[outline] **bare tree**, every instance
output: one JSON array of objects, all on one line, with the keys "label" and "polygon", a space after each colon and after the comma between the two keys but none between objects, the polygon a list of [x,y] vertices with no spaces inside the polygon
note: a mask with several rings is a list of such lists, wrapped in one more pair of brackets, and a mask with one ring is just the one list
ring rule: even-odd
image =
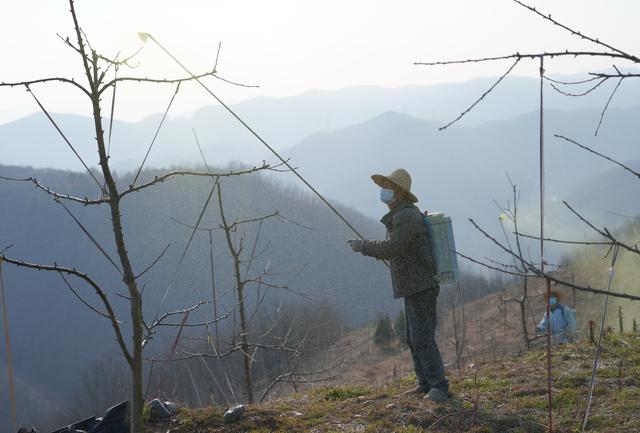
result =
[{"label": "bare tree", "polygon": [[514,264],[507,265],[503,265],[505,269],[512,269],[517,272],[522,274],[520,281],[521,293],[520,297],[514,298],[505,297],[501,299],[504,304],[505,310],[505,327],[506,325],[506,304],[511,303],[515,303],[519,306],[521,331],[524,346],[526,350],[530,349],[531,343],[535,338],[530,338],[527,322],[527,305],[529,293],[529,275],[527,275],[527,269],[522,259],[523,253],[521,238],[518,222],[518,208],[520,197],[520,193],[517,187],[507,175],[512,191],[512,197],[511,202],[504,206],[497,205],[501,211],[499,218],[500,223],[505,237],[505,241],[510,248],[513,248],[510,241],[510,235],[505,228],[505,220],[509,222],[513,225],[513,236],[515,240],[515,251],[517,251],[517,257],[511,257]]},{"label": "bare tree", "polygon": [[[61,276],[71,292],[84,304],[98,314],[110,321],[120,350],[130,369],[132,381],[131,432],[136,433],[142,432],[143,387],[142,368],[144,346],[162,326],[182,326],[169,320],[174,317],[196,309],[207,302],[200,302],[188,309],[157,315],[148,325],[144,320],[142,311],[142,295],[137,279],[155,264],[157,260],[139,273],[135,273],[127,248],[121,214],[121,201],[128,196],[178,176],[195,176],[215,178],[251,173],[272,168],[265,163],[261,166],[235,172],[223,173],[196,172],[187,170],[170,172],[141,183],[137,181],[153,143],[150,147],[132,184],[124,188],[117,186],[109,161],[111,123],[107,139],[103,123],[101,99],[110,89],[113,93],[111,114],[115,100],[115,91],[118,83],[125,82],[172,84],[177,86],[181,83],[209,76],[218,78],[215,69],[202,74],[173,79],[160,79],[141,77],[117,76],[110,80],[106,79],[109,71],[129,66],[136,53],[123,59],[118,56],[110,58],[93,49],[78,21],[73,0],[69,0],[70,11],[73,22],[74,38],[61,38],[64,43],[78,55],[86,84],[64,77],[52,77],[8,83],[0,82],[0,87],[22,86],[27,90],[86,170],[88,175],[97,186],[97,198],[76,197],[70,194],[57,192],[33,178],[2,178],[6,180],[31,182],[63,207],[90,239],[100,252],[119,273],[126,288],[130,311],[131,340],[128,345],[122,329],[122,323],[117,317],[106,289],[86,273],[71,267],[33,263],[24,260],[3,255],[2,259],[7,263],[26,268],[56,272]],[[99,156],[100,173],[94,172],[82,158],[35,94],[32,87],[45,83],[61,83],[72,86],[86,95],[91,105],[97,151]],[[84,227],[64,202],[86,205],[105,205],[109,207],[112,232],[118,260],[114,260]],[[66,279],[71,276],[81,280],[93,290],[102,304],[101,308],[95,307]]]},{"label": "bare tree", "polygon": [[[246,397],[249,404],[255,401],[255,387],[252,370],[257,351],[278,351],[292,353],[292,359],[287,360],[287,369],[279,374],[264,390],[260,401],[264,400],[273,387],[283,381],[303,382],[310,379],[299,376],[317,376],[314,381],[325,380],[330,377],[325,378],[317,372],[300,373],[298,369],[304,350],[307,330],[297,337],[292,319],[285,334],[280,337],[281,341],[276,344],[265,343],[264,339],[268,337],[280,322],[282,317],[275,317],[272,325],[265,330],[259,330],[255,339],[250,339],[252,332],[250,323],[264,301],[270,289],[277,289],[300,295],[289,286],[293,279],[283,284],[270,281],[269,261],[262,270],[254,270],[254,263],[269,247],[269,242],[264,246],[260,246],[260,238],[265,222],[281,217],[278,210],[263,216],[230,221],[225,212],[221,182],[217,183],[217,197],[221,223],[220,227],[224,234],[228,251],[232,261],[234,280],[234,290],[238,307],[239,325],[238,333],[239,343],[236,347],[241,353]],[[247,304],[247,288],[252,284],[256,289],[256,299],[253,313],[249,312]],[[252,243],[247,245],[246,233],[240,229],[247,224],[258,225]]]}]

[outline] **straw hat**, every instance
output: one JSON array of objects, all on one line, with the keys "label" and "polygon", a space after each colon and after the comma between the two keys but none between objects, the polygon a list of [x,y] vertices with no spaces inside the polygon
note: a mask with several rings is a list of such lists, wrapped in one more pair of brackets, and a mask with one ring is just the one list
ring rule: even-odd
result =
[{"label": "straw hat", "polygon": [[[551,289],[550,292],[550,296],[553,297],[555,296],[557,298],[558,302],[562,302],[560,301],[564,300],[564,293],[556,289]],[[545,302],[548,298],[547,297],[547,293],[545,290],[544,295]]]},{"label": "straw hat", "polygon": [[405,169],[395,169],[390,175],[386,176],[379,174],[375,174],[371,176],[372,180],[380,187],[385,188],[398,189],[405,193],[410,202],[413,203],[419,202],[417,198],[411,191],[411,177]]}]

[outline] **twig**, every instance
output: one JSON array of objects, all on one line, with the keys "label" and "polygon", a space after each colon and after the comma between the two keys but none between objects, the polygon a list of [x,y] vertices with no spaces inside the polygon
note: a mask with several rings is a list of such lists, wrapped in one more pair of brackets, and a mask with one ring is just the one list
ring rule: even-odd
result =
[{"label": "twig", "polygon": [[640,172],[636,171],[625,165],[611,158],[592,149],[585,145],[581,144],[576,141],[559,134],[554,134],[554,137],[559,138],[574,144],[579,147],[585,150],[611,162],[617,165],[639,178],[640,178]]},{"label": "twig", "polygon": [[170,246],[171,244],[169,243],[155,260],[141,272],[133,278],[137,279],[139,278],[152,268],[164,255]]},{"label": "twig", "polygon": [[100,244],[91,234],[84,226],[79,220],[67,207],[62,201],[56,200],[64,209],[67,213],[74,221],[82,231],[89,239],[104,257],[115,267],[118,272],[122,275],[122,271],[120,268]]},{"label": "twig", "polygon": [[93,311],[100,316],[110,320],[111,318],[105,313],[100,311],[96,308],[91,305],[79,295],[79,293],[73,288],[64,275],[65,274],[59,273],[60,276],[69,289],[76,298],[88,308],[92,311]]},{"label": "twig", "polygon": [[[180,81],[176,86],[175,90],[166,108],[155,132],[151,142],[144,157],[142,162],[137,172],[131,185],[132,188],[135,184],[146,162],[152,148],[163,125],[169,111],[179,91],[180,87]],[[115,86],[114,84],[114,95],[115,93]]]},{"label": "twig", "polygon": [[505,77],[509,75],[521,59],[517,58],[513,64],[509,68],[500,78],[471,105],[456,118],[450,122],[443,126],[438,128],[441,131],[447,128],[458,121],[464,116],[468,113],[489,94]]},{"label": "twig", "polygon": [[62,200],[67,200],[85,205],[98,205],[104,203],[108,203],[109,200],[107,198],[103,198],[93,199],[75,197],[68,194],[57,193],[50,188],[40,183],[37,179],[32,177],[22,178],[16,178],[4,176],[0,176],[0,179],[9,181],[20,182],[31,182],[38,188],[50,195],[55,199]]},{"label": "twig", "polygon": [[571,97],[581,97],[586,95],[592,92],[598,88],[607,81],[607,78],[601,78],[600,81],[583,92],[578,93],[574,93],[568,92],[562,90],[558,87],[555,84],[551,83],[551,87],[555,90],[563,95]]},{"label": "twig", "polygon": [[600,128],[602,124],[604,117],[605,114],[608,108],[611,101],[616,93],[624,78],[625,77],[621,77],[616,85],[602,111],[600,117],[599,122],[595,131],[594,135],[597,136]]},{"label": "twig", "polygon": [[[582,241],[564,240],[558,239],[545,237],[544,240],[550,242],[567,244],[586,245],[611,245],[611,242]],[[521,237],[537,240],[541,240],[540,239],[539,235],[529,235],[521,233],[520,234]]]},{"label": "twig", "polygon": [[51,123],[61,136],[68,146],[72,151],[85,168],[87,172],[93,179],[96,183],[101,191],[103,190],[102,185],[98,180],[93,172],[92,172],[66,136],[51,116],[38,99],[30,88],[28,84],[25,84],[28,93],[30,93],[33,98]]},{"label": "twig", "polygon": [[563,204],[582,221],[591,228],[602,236],[606,238],[611,240],[611,245],[617,245],[629,251],[640,255],[640,250],[637,245],[631,246],[624,243],[616,239],[609,231],[606,227],[602,230],[598,228],[579,213],[565,201],[563,201]]},{"label": "twig", "polygon": [[551,78],[551,77],[544,75],[544,79],[552,83],[564,85],[578,85],[583,84],[594,81],[599,79],[601,77],[592,77],[587,79],[576,81],[563,81]]}]

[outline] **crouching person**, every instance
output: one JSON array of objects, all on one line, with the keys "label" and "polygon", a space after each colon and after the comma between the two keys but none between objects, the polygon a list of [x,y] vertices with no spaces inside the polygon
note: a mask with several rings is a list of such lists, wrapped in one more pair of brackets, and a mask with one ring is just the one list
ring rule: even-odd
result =
[{"label": "crouching person", "polygon": [[[548,298],[550,310],[551,319],[550,321],[546,312],[543,318],[536,328],[536,332],[540,334],[546,334],[549,325],[553,344],[566,344],[575,340],[576,328],[576,322],[575,313],[571,308],[560,303],[561,297],[561,293],[552,289]],[[545,301],[547,298],[545,295]]]},{"label": "crouching person", "polygon": [[424,222],[424,216],[414,204],[419,200],[411,192],[411,177],[405,169],[399,169],[387,176],[373,174],[372,179],[380,188],[380,199],[391,209],[381,220],[387,230],[387,239],[379,241],[369,240],[352,240],[348,241],[354,251],[379,259],[388,260],[390,265],[394,298],[404,298],[405,307],[407,342],[411,352],[417,378],[417,386],[406,394],[426,394],[424,397],[438,403],[445,401],[448,395],[448,385],[441,356],[435,339],[436,321],[436,307],[439,290],[435,262]]}]

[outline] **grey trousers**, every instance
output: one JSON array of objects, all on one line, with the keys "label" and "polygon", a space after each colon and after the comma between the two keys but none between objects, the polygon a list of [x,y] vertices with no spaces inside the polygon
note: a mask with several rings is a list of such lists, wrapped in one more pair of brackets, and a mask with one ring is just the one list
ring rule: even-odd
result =
[{"label": "grey trousers", "polygon": [[412,356],[419,386],[427,392],[432,388],[437,388],[445,392],[448,392],[448,382],[444,374],[443,362],[435,340],[436,320],[436,306],[439,289],[427,290],[404,298],[405,304],[406,330],[406,337]]}]

